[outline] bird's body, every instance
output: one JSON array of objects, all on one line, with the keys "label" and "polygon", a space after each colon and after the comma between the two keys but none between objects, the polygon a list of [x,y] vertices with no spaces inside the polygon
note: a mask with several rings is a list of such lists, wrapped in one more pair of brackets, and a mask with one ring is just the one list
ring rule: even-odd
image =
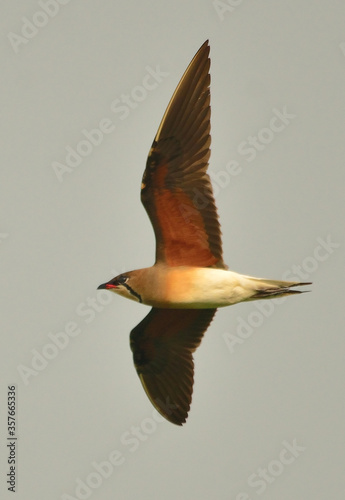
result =
[{"label": "bird's body", "polygon": [[198,346],[217,309],[244,301],[271,298],[302,292],[289,289],[304,283],[270,280],[245,276],[229,270],[223,260],[220,226],[207,167],[210,154],[210,65],[208,41],[206,41],[194,57],[181,79],[168,105],[150,150],[141,186],[141,199],[153,226],[156,240],[156,260],[154,266],[121,274],[98,287],[110,290],[125,297],[153,307],[149,313],[131,332],[130,341],[135,366],[143,386],[149,398],[158,411],[169,421],[179,425],[183,424],[187,417],[192,397],[194,365],[192,354]]},{"label": "bird's body", "polygon": [[301,284],[297,282],[292,282],[269,280],[248,276],[224,269],[183,266],[171,267],[160,263],[153,266],[125,273],[131,283],[129,289],[125,287],[119,289],[117,293],[125,297],[153,307],[175,309],[209,309],[223,307],[250,300],[255,300],[275,296],[296,293],[288,288]]}]

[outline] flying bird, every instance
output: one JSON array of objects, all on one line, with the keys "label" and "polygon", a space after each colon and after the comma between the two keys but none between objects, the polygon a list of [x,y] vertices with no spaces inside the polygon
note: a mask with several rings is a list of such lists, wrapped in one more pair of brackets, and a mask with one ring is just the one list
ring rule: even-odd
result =
[{"label": "flying bird", "polygon": [[133,352],[134,364],[146,394],[156,409],[170,422],[181,426],[186,420],[192,399],[194,367],[193,353],[199,345],[218,308],[245,301],[271,298],[300,293],[290,287],[311,284],[291,281],[270,280],[243,275],[229,270],[223,261],[220,225],[210,180],[207,170],[210,153],[210,66],[208,39],[195,55],[181,79],[167,107],[149,152],[141,186],[141,200],[153,226],[156,242],[156,253],[155,264],[151,267],[122,273],[97,288],[109,290],[129,299],[152,307],[149,313],[130,333],[130,347]]}]

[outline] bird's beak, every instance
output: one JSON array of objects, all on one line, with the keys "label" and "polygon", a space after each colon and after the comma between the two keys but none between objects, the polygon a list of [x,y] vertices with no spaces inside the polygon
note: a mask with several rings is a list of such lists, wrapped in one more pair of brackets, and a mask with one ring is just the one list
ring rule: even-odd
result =
[{"label": "bird's beak", "polygon": [[99,285],[97,289],[111,289],[118,288],[117,286],[109,282]]}]

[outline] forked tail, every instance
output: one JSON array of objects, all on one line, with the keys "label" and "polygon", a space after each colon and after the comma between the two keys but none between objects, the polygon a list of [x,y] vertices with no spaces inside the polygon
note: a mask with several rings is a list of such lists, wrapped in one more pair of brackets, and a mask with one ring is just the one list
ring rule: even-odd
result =
[{"label": "forked tail", "polygon": [[261,279],[259,278],[248,277],[251,281],[254,286],[255,293],[249,300],[253,300],[275,298],[281,297],[289,295],[296,294],[305,293],[306,291],[295,290],[291,290],[291,288],[299,286],[311,285],[311,282],[305,282],[283,281]]}]

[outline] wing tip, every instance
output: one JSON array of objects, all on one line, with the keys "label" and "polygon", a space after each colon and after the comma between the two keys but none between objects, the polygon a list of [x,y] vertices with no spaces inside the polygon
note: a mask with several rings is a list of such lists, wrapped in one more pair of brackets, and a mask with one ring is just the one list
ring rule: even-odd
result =
[{"label": "wing tip", "polygon": [[190,408],[190,403],[185,407],[170,401],[169,395],[166,397],[164,402],[160,397],[153,397],[142,376],[139,376],[142,383],[144,389],[150,401],[158,413],[163,417],[169,422],[179,426],[182,426],[186,422]]}]

